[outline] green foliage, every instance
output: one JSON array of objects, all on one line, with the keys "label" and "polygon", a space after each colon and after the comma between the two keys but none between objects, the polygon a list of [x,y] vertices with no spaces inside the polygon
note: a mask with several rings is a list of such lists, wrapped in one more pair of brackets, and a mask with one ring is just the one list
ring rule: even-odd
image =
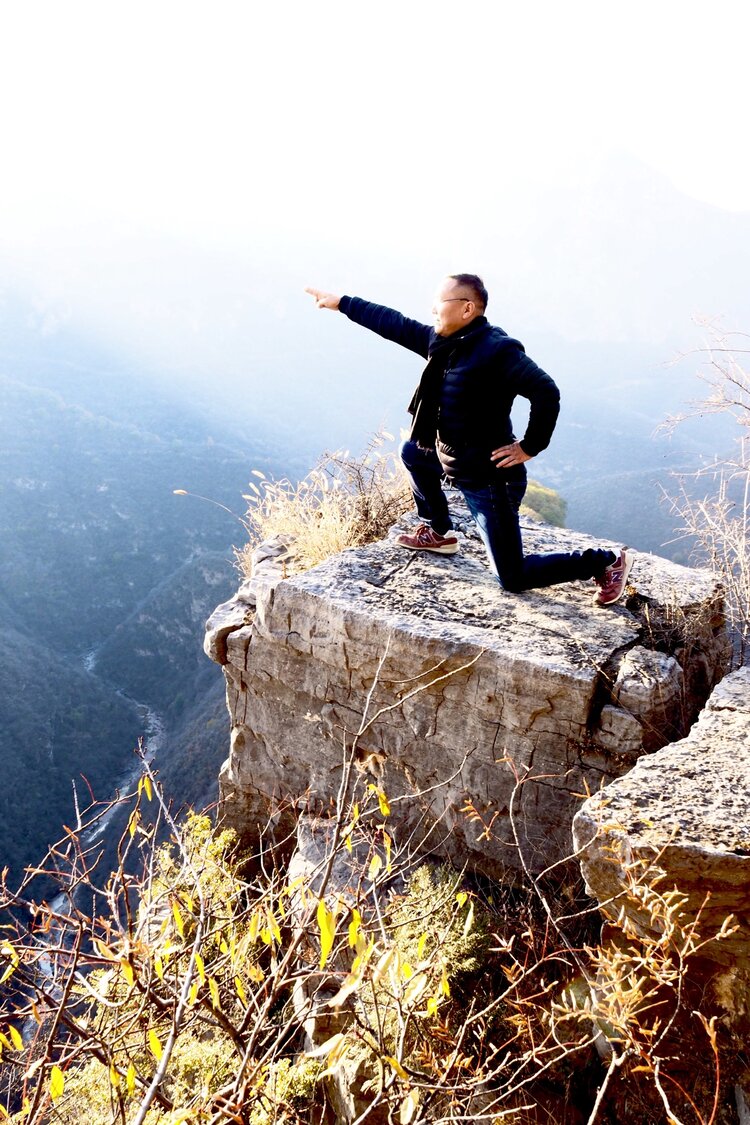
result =
[{"label": "green foliage", "polygon": [[461,881],[454,869],[424,864],[416,869],[409,881],[408,892],[403,899],[397,899],[388,914],[388,927],[395,945],[407,960],[415,962],[421,957],[429,958],[438,953],[445,966],[448,979],[452,982],[462,975],[478,971],[486,960],[489,938],[485,911],[461,889]]},{"label": "green foliage", "polygon": [[567,502],[556,491],[533,480],[529,480],[523,503],[523,508],[547,522],[555,526],[566,527]]},{"label": "green foliage", "polygon": [[255,1103],[249,1113],[248,1125],[276,1125],[281,1120],[309,1120],[314,1111],[314,1100],[320,1094],[319,1083],[322,1066],[318,1060],[301,1057],[293,1061],[287,1058],[270,1065],[257,1093]]}]

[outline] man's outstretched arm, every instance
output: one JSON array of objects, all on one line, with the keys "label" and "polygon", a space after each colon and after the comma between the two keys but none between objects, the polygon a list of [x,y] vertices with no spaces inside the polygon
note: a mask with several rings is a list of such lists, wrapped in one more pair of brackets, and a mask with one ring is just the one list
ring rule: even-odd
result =
[{"label": "man's outstretched arm", "polygon": [[354,297],[340,296],[308,286],[305,291],[314,297],[317,307],[340,311],[351,320],[383,337],[427,358],[431,340],[434,334],[432,329],[428,326],[404,316],[398,311]]}]

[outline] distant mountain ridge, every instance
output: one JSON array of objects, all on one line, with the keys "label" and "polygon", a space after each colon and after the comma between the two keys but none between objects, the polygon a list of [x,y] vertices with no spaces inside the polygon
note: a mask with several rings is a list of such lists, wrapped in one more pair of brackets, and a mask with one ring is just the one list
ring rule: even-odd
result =
[{"label": "distant mountain ridge", "polygon": [[[99,374],[84,363],[67,364],[63,339],[37,340],[19,373],[11,370],[12,359],[0,349],[0,624],[0,748],[6,781],[0,844],[0,864],[10,864],[14,878],[25,863],[34,863],[73,817],[73,781],[84,806],[89,800],[88,780],[97,799],[106,799],[135,764],[132,751],[146,727],[144,704],[162,714],[166,734],[155,766],[179,754],[186,724],[199,731],[215,711],[220,678],[200,650],[205,617],[235,584],[231,544],[243,542],[244,529],[215,504],[172,494],[179,486],[237,511],[252,468],[260,464],[270,473],[280,473],[285,453],[258,423],[256,443],[244,451],[235,435],[210,432],[199,416],[145,379],[110,366]],[[184,788],[209,799],[208,775],[216,779],[222,754],[207,740],[208,763],[189,767],[202,782]],[[184,771],[174,761],[170,776],[177,782]]]}]

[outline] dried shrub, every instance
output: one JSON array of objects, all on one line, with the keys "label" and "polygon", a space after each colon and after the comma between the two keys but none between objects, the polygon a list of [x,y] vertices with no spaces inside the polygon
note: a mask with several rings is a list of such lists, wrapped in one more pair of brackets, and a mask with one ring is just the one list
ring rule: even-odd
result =
[{"label": "dried shrub", "polygon": [[677,534],[691,543],[694,563],[711,569],[721,580],[725,591],[728,621],[734,644],[734,662],[737,667],[746,663],[750,654],[750,376],[740,362],[740,356],[747,351],[745,334],[736,333],[726,336],[714,330],[711,344],[705,349],[706,365],[699,375],[708,387],[706,396],[680,415],[667,419],[662,428],[670,432],[687,419],[711,415],[724,415],[734,423],[735,435],[730,452],[692,473],[676,475],[676,492],[666,497],[679,521]]},{"label": "dried shrub", "polygon": [[269,479],[259,470],[252,470],[257,482],[250,482],[250,492],[243,497],[248,503],[245,521],[250,533],[250,541],[235,551],[240,572],[249,577],[252,573],[252,557],[255,547],[262,541],[279,538],[288,545],[287,572],[294,573],[313,567],[335,553],[384,538],[389,529],[412,504],[411,493],[396,450],[386,448],[386,443],[394,439],[382,430],[372,438],[364,454],[355,458],[344,452],[325,453],[308,475],[299,482]]}]

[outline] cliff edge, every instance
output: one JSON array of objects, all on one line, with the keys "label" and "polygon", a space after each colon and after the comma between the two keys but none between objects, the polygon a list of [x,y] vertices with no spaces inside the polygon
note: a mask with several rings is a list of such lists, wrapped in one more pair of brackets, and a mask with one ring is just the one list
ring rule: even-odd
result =
[{"label": "cliff edge", "polygon": [[[253,577],[208,620],[205,651],[224,667],[232,731],[230,753],[220,776],[222,816],[244,838],[253,838],[273,814],[280,828],[299,806],[322,813],[336,797],[346,757],[352,756],[361,775],[389,798],[394,836],[495,876],[520,865],[539,872],[572,852],[571,823],[583,795],[626,773],[640,756],[685,736],[724,668],[727,656],[720,589],[710,574],[637,553],[628,600],[613,609],[593,606],[591,583],[574,583],[518,594],[505,593],[490,574],[467,512],[456,503],[454,523],[463,534],[461,554],[450,557],[408,553],[388,540],[341,553],[308,572],[284,578],[284,544],[264,544],[256,551]],[[602,544],[578,533],[526,521],[523,536],[527,551],[564,551]]]}]

